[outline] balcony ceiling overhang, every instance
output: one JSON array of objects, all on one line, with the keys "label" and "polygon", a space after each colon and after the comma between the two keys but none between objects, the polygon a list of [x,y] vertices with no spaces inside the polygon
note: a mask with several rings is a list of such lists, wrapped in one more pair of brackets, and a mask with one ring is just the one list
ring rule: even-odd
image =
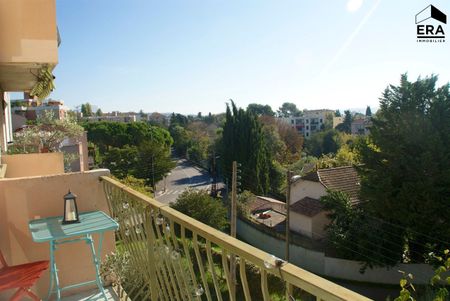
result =
[{"label": "balcony ceiling overhang", "polygon": [[7,91],[23,91],[25,92],[30,91],[37,81],[36,75],[38,74],[40,68],[47,65],[51,66],[52,70],[57,64],[31,63],[9,63],[1,64],[0,62],[0,90]]}]

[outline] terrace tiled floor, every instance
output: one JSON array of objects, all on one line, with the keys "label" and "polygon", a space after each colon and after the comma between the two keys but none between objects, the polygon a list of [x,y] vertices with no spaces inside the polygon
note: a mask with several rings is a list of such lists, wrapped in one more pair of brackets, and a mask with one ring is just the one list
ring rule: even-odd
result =
[{"label": "terrace tiled floor", "polygon": [[[105,300],[101,294],[98,289],[93,289],[73,295],[72,295],[62,298],[63,301],[103,301]],[[119,298],[114,291],[112,287],[106,287],[105,290],[106,294],[108,298],[107,301],[116,301],[120,300]]]}]

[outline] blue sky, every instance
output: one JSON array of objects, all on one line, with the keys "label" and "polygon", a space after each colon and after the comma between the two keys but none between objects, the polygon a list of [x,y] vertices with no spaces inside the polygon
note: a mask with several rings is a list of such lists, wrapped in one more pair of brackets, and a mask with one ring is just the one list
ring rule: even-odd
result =
[{"label": "blue sky", "polygon": [[[401,73],[408,72],[411,80],[420,75],[440,74],[440,85],[450,81],[450,24],[443,25],[449,41],[442,43],[416,43],[414,15],[430,4],[429,0],[402,1],[372,0],[295,1],[291,0],[203,0],[57,0],[57,18],[62,41],[59,51],[59,63],[55,71],[57,88],[50,97],[63,100],[71,109],[85,101],[98,106],[104,111],[137,111],[142,109],[146,112],[216,113],[225,111],[225,102],[231,98],[243,107],[252,102],[271,105],[274,110],[286,101],[294,102],[301,109],[329,108],[334,109],[377,107],[381,92],[390,83],[397,84]],[[450,17],[450,1],[436,1],[431,2]]]}]

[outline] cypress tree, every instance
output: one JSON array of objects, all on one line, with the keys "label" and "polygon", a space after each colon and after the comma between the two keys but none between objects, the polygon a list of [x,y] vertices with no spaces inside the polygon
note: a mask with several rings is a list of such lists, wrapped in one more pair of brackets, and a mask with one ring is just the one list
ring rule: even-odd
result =
[{"label": "cypress tree", "polygon": [[236,161],[242,164],[241,168],[242,172],[242,188],[250,190],[256,193],[265,194],[269,188],[269,181],[270,155],[267,149],[264,138],[261,125],[256,116],[251,113],[240,108],[237,108],[233,101],[231,101],[231,108],[227,104],[226,115],[226,120],[223,129],[222,147],[223,161],[223,170],[225,170],[229,183],[231,182],[231,170],[232,162]]}]

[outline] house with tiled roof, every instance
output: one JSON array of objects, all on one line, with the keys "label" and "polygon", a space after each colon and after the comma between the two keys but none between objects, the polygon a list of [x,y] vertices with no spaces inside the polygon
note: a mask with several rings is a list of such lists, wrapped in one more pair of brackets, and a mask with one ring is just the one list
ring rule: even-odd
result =
[{"label": "house with tiled roof", "polygon": [[284,226],[286,218],[286,206],[285,202],[282,202],[272,198],[261,196],[253,196],[245,205],[245,214],[255,222],[262,224],[268,227],[273,229],[278,230],[284,229]]},{"label": "house with tiled roof", "polygon": [[366,116],[366,117],[354,120],[351,124],[351,134],[354,135],[368,135],[370,132],[370,128],[372,125],[372,123],[371,118]]},{"label": "house with tiled roof", "polygon": [[348,194],[352,203],[356,205],[359,201],[358,195],[360,190],[359,177],[355,168],[351,166],[323,169],[318,169],[294,181],[291,187],[291,196],[289,226],[291,230],[312,238],[320,239],[324,237],[326,232],[325,228],[329,223],[326,210],[325,212],[320,201],[321,197],[327,194],[327,190],[341,191]]}]

